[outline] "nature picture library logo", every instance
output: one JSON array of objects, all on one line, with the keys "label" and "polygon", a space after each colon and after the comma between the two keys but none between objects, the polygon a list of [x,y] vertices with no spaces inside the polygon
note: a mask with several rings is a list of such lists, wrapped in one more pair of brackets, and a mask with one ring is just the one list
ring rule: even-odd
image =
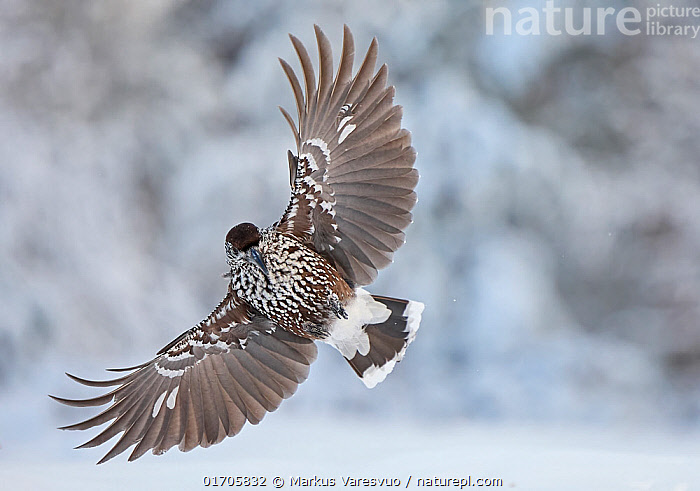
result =
[{"label": "nature picture library logo", "polygon": [[530,7],[513,8],[505,6],[485,7],[485,24],[486,34],[519,35],[604,35],[614,30],[624,35],[633,36],[642,34],[650,36],[682,36],[696,39],[700,34],[700,6],[691,7],[658,4],[644,8],[630,7],[616,8],[603,6],[594,8],[588,7],[566,7],[553,0],[547,0],[543,7]]}]

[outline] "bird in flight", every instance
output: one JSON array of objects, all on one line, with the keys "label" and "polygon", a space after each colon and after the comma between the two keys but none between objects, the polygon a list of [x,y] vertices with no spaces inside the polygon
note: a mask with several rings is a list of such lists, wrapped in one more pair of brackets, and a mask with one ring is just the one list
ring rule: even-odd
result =
[{"label": "bird in flight", "polygon": [[96,416],[61,429],[84,430],[112,421],[98,435],[78,448],[95,447],[122,433],[117,442],[98,463],[103,463],[135,445],[128,461],[137,459],[149,450],[159,455],[176,445],[183,451],[212,445],[238,433],[247,420],[254,425],[292,395],[306,378],[317,353],[316,340],[327,343],[339,350],[366,386],[372,388],[391,372],[417,334],[424,305],[419,302],[374,295],[361,288],[375,281],[378,271],[391,263],[393,254],[404,242],[404,229],[410,224],[418,175],[413,166],[416,154],[408,130],[401,128],[402,108],[393,104],[394,86],[387,86],[387,65],[375,70],[378,43],[374,38],[363,61],[353,77],[354,43],[350,28],[344,27],[342,52],[335,77],[330,42],[318,26],[314,26],[319,54],[318,84],[310,56],[299,39],[290,34],[303,74],[304,89],[289,63],[279,60],[292,88],[298,115],[298,127],[288,112],[280,108],[295,136],[297,153],[288,152],[291,199],[280,220],[265,229],[245,222],[230,229],[225,240],[228,286],[225,297],[207,318],[166,345],[148,362],[128,368],[112,370],[123,375],[108,381],[89,381],[69,374],[70,378],[85,386],[114,389],[99,397],[77,400],[50,396],[63,404],[79,407],[110,405]]}]

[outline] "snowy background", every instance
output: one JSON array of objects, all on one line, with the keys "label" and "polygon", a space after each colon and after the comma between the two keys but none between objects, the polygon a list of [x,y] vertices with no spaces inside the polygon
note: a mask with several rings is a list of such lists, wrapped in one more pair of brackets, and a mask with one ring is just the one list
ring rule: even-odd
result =
[{"label": "snowy background", "polygon": [[[28,489],[92,484],[95,488],[145,485],[198,488],[207,474],[319,475],[326,478],[373,470],[404,481],[409,472],[441,476],[499,477],[516,489],[700,489],[700,443],[700,53],[696,40],[680,37],[623,36],[611,29],[606,36],[485,36],[483,5],[541,6],[538,2],[398,1],[79,1],[0,0],[0,479]],[[182,455],[175,450],[158,459],[149,455],[134,465],[121,462],[93,467],[105,450],[71,451],[90,435],[58,432],[55,427],[77,421],[78,411],[51,402],[45,395],[86,396],[62,371],[99,379],[103,368],[138,364],[211,311],[225,292],[224,234],[242,220],[265,226],[279,218],[288,198],[286,151],[294,141],[276,106],[295,107],[277,56],[298,65],[287,32],[297,34],[315,56],[313,22],[321,25],[338,53],[344,22],[353,29],[359,60],[374,35],[379,39],[379,61],[386,62],[418,154],[419,200],[406,243],[370,291],[426,303],[421,331],[405,359],[382,385],[368,392],[337,353],[325,346],[298,394],[262,423],[211,449]],[[588,2],[589,5],[621,8],[630,2]]]}]

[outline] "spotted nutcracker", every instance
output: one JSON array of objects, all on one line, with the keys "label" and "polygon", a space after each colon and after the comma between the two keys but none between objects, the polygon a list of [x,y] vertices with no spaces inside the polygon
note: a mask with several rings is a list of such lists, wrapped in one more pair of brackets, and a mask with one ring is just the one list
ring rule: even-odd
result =
[{"label": "spotted nutcracker", "polygon": [[345,26],[341,60],[334,79],[331,44],[318,26],[314,26],[320,57],[318,86],[309,55],[299,39],[289,35],[302,67],[304,90],[292,68],[283,60],[279,60],[293,90],[299,118],[298,130],[292,117],[281,109],[296,138],[297,154],[288,153],[292,197],[280,221],[264,229],[249,223],[238,224],[228,232],[225,245],[230,280],[225,298],[207,318],[160,350],[152,360],[140,365],[115,371],[130,373],[109,381],[89,381],[69,374],[70,379],[91,387],[117,387],[103,396],[82,400],[53,398],[72,407],[111,405],[96,417],[62,428],[83,430],[112,421],[108,427],[81,447],[96,447],[122,432],[121,438],[99,462],[103,463],[136,444],[128,460],[132,461],[151,449],[157,455],[176,445],[183,451],[210,446],[238,433],[246,421],[258,424],[266,412],[275,410],[306,378],[317,353],[315,341],[323,341],[338,349],[368,388],[374,387],[390,373],[416,335],[424,308],[422,303],[372,295],[360,287],[370,284],[404,241],[404,229],[410,224],[418,173],[413,167],[416,156],[409,131],[401,128],[402,107],[393,104],[394,86],[387,87],[387,65],[374,72],[378,42],[374,39],[357,73],[352,77],[354,42],[349,28]]}]

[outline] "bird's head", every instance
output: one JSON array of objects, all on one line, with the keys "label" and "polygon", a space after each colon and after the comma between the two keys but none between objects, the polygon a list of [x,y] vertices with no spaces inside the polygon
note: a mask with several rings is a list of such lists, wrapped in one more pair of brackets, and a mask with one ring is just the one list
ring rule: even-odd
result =
[{"label": "bird's head", "polygon": [[259,268],[267,277],[268,273],[267,267],[265,266],[262,254],[259,249],[259,245],[261,237],[260,230],[253,223],[241,223],[230,229],[226,237],[226,248],[227,262],[231,269],[230,273],[223,275],[226,277],[232,277],[234,269],[240,269],[243,262],[253,264]]}]

